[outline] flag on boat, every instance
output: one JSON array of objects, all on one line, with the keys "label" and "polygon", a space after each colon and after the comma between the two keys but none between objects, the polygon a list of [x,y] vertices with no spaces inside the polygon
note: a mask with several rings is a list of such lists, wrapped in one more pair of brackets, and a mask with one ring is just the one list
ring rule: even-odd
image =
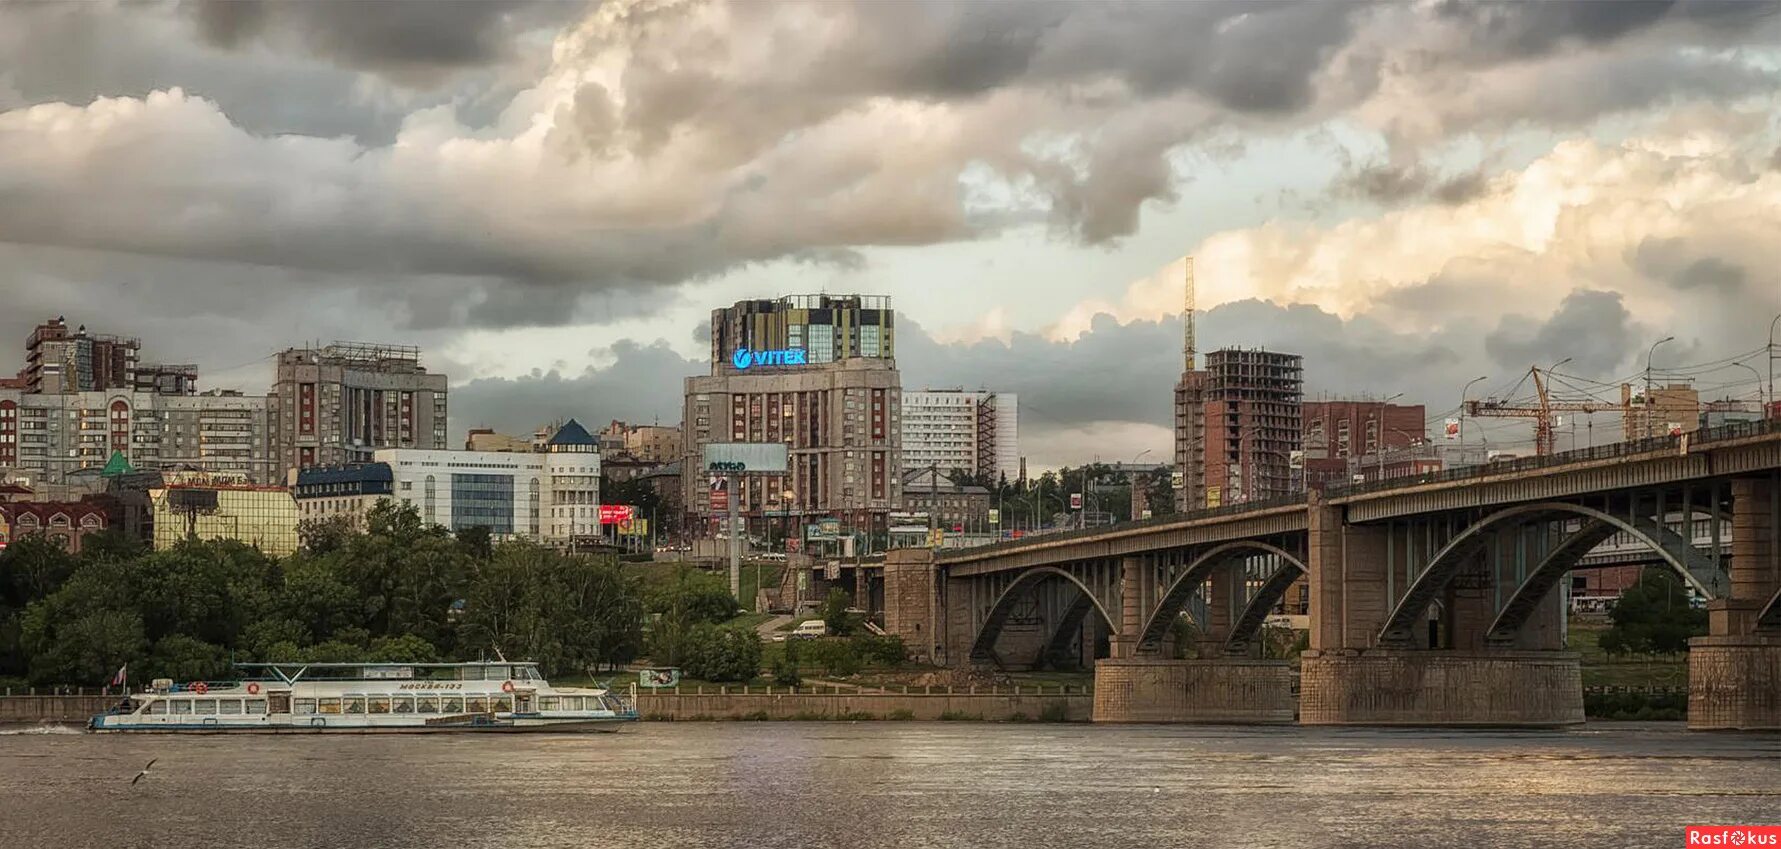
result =
[{"label": "flag on boat", "polygon": [[110,683],[113,686],[121,686],[125,684],[127,680],[127,662],[116,673]]}]

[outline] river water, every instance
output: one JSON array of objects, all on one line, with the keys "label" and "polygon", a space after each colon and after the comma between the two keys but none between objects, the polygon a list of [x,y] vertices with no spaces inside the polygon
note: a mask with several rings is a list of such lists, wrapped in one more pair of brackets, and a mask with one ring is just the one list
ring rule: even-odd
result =
[{"label": "river water", "polygon": [[[863,722],[859,723],[648,723],[609,736],[141,736],[0,732],[0,847],[563,847],[1136,847],[1515,846],[1680,847],[1686,824],[1781,823],[1781,736],[1688,733],[1679,725],[1604,725],[1566,732],[1392,730]],[[133,787],[130,779],[150,758],[158,759],[149,775]]]}]

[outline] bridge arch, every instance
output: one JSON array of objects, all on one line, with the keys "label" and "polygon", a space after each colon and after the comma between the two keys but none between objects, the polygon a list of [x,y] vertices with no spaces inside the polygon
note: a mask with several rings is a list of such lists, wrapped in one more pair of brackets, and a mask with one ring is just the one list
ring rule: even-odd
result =
[{"label": "bridge arch", "polygon": [[[1259,627],[1267,612],[1298,576],[1307,572],[1304,564],[1297,556],[1278,546],[1258,540],[1239,540],[1218,545],[1195,558],[1170,586],[1143,624],[1135,647],[1140,654],[1156,651],[1172,622],[1179,616],[1187,601],[1214,571],[1242,554],[1271,554],[1279,557],[1285,565],[1270,578],[1234,622],[1226,643],[1226,651],[1242,651]],[[1283,572],[1291,576],[1276,588],[1275,583]],[[1247,625],[1250,629],[1246,635],[1242,629]],[[1259,608],[1259,615],[1251,613]]]},{"label": "bridge arch", "polygon": [[1487,641],[1498,645],[1511,641],[1549,591],[1595,546],[1618,532],[1625,532],[1652,548],[1680,577],[1703,595],[1712,598],[1723,592],[1725,581],[1686,539],[1649,519],[1631,519],[1581,505],[1562,502],[1544,502],[1506,508],[1475,522],[1442,547],[1393,609],[1377,639],[1381,646],[1410,647],[1414,641],[1415,626],[1429,605],[1473,556],[1483,550],[1491,535],[1499,531],[1547,521],[1571,518],[1583,519],[1583,526],[1560,542],[1522,581],[1487,632]]},{"label": "bridge arch", "polygon": [[1043,581],[1049,579],[1061,579],[1075,586],[1084,598],[1089,599],[1092,611],[1097,614],[1109,630],[1117,633],[1117,625],[1102,603],[1079,578],[1063,568],[1044,566],[1027,570],[1005,588],[992,605],[973,643],[969,656],[973,663],[997,663],[994,647],[1016,603]]}]

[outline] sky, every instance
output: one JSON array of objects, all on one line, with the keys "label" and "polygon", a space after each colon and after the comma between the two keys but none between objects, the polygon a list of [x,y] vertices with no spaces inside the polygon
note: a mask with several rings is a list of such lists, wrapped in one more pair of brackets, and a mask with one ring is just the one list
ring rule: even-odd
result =
[{"label": "sky", "polygon": [[[707,371],[709,311],[741,299],[816,292],[891,295],[904,385],[1019,392],[1023,450],[1033,468],[1169,454],[1171,388],[1181,368],[1182,256],[1196,258],[1198,348],[1262,347],[1305,355],[1307,397],[1393,397],[1427,406],[1432,430],[1470,395],[1529,396],[1528,368],[1556,364],[1561,394],[1617,399],[1621,380],[1691,380],[1705,399],[1757,400],[1767,391],[1769,322],[1781,311],[1781,278],[1770,248],[1781,241],[1781,8],[1748,2],[1068,3],[376,2],[348,3],[12,3],[0,5],[0,341],[0,372],[16,367],[28,329],[48,316],[144,339],[145,360],[201,363],[201,386],[266,391],[276,350],[312,341],[357,340],[421,345],[426,365],[451,376],[452,438],[477,425],[524,433],[552,418],[678,422],[684,377]],[[1532,443],[1525,421],[1467,423],[1508,451]],[[1558,444],[1619,431],[1614,417],[1597,414]]]}]

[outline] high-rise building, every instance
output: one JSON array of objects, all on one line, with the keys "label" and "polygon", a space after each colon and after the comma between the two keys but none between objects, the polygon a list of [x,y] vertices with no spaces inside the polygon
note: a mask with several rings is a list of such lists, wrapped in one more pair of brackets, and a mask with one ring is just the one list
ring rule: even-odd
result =
[{"label": "high-rise building", "polygon": [[686,378],[683,424],[683,497],[693,531],[709,537],[716,529],[703,460],[704,445],[715,442],[784,442],[788,447],[789,469],[786,475],[751,475],[738,480],[738,490],[728,494],[752,528],[795,528],[801,518],[836,518],[847,532],[885,534],[889,512],[901,503],[901,386],[893,355],[893,317],[888,297],[824,295],[741,302],[713,313],[711,375]]},{"label": "high-rise building", "polygon": [[27,340],[25,366],[21,373],[26,391],[34,393],[59,393],[132,388],[141,342],[135,338],[89,333],[83,324],[71,332],[62,316],[36,326]]},{"label": "high-rise building", "polygon": [[102,468],[114,454],[122,454],[134,467],[145,470],[184,469],[235,474],[255,483],[268,484],[281,480],[272,461],[268,398],[216,390],[200,395],[168,395],[123,390],[46,394],[0,389],[0,469],[11,469],[54,482],[63,482],[70,474]]},{"label": "high-rise building", "polygon": [[446,449],[447,377],[429,372],[421,365],[418,347],[338,342],[320,349],[289,349],[278,354],[276,380],[270,396],[274,427],[274,458],[281,476],[287,469],[368,462],[380,448]]},{"label": "high-rise building", "polygon": [[971,475],[988,475],[991,479],[1020,480],[1020,463],[1017,394],[957,390],[904,391],[902,398],[902,453],[904,470],[938,469],[942,475],[956,469]]},{"label": "high-rise building", "polygon": [[1686,382],[1653,387],[1648,400],[1642,388],[1637,389],[1625,383],[1621,387],[1623,413],[1623,438],[1627,441],[1668,436],[1674,428],[1683,433],[1691,433],[1699,428],[1701,408],[1698,391]]},{"label": "high-rise building", "polygon": [[1182,499],[1187,509],[1258,500],[1291,493],[1301,484],[1294,481],[1293,454],[1300,450],[1302,435],[1302,356],[1257,350],[1223,349],[1207,353],[1204,371],[1187,371],[1177,389],[1177,459],[1187,482]]}]

